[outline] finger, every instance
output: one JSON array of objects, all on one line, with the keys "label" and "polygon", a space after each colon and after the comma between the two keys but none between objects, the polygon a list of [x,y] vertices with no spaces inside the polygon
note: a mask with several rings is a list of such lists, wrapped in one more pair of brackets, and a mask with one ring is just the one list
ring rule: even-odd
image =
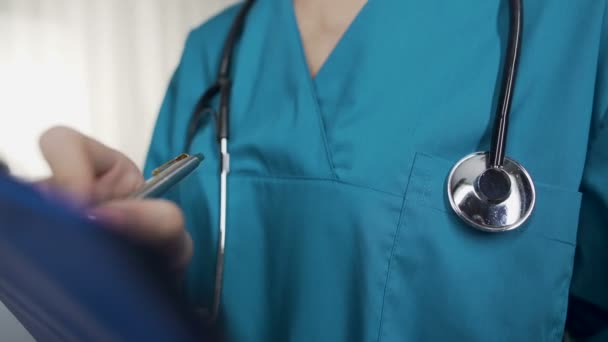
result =
[{"label": "finger", "polygon": [[70,193],[86,199],[94,181],[95,171],[87,150],[86,141],[82,135],[70,129],[62,127],[56,127],[45,132],[41,137],[39,142],[42,153],[50,168],[53,174],[53,184]]},{"label": "finger", "polygon": [[31,184],[35,190],[37,190],[41,196],[53,201],[60,201],[62,205],[65,205],[74,209],[79,210],[83,209],[83,205],[86,206],[87,204],[82,202],[84,199],[69,193],[66,193],[65,190],[61,191],[60,187],[55,184],[53,178],[51,177],[46,179],[35,181]]},{"label": "finger", "polygon": [[[45,132],[40,139],[40,146],[42,153],[53,173],[53,184],[70,193],[88,201],[92,200],[96,178],[108,172],[122,160],[127,158],[118,152],[72,129],[65,127],[54,127]],[[125,182],[133,183],[137,181],[132,179]],[[113,189],[104,187],[100,189]]]},{"label": "finger", "polygon": [[33,187],[44,194],[48,193],[53,186],[52,181],[52,177],[50,177],[43,179],[34,181],[31,183]]},{"label": "finger", "polygon": [[125,157],[118,159],[110,169],[96,181],[93,193],[93,199],[94,203],[99,203],[112,200],[125,198],[143,185],[145,181],[142,174],[137,166],[132,161]]},{"label": "finger", "polygon": [[110,227],[130,239],[146,244],[168,258],[170,265],[178,269],[183,269],[190,261],[193,251],[193,244],[191,238],[184,228],[184,221],[182,213],[176,205],[168,201],[160,200],[120,200],[110,202],[93,210],[92,215],[110,224]]}]

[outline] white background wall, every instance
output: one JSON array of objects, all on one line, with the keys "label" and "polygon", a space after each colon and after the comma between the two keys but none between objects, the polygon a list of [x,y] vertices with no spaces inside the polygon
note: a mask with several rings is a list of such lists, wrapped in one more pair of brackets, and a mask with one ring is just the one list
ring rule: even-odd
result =
[{"label": "white background wall", "polygon": [[[50,126],[60,124],[75,127],[124,152],[141,165],[145,155],[153,126],[166,86],[179,58],[186,35],[190,29],[235,0],[0,0],[0,158],[9,162],[12,172],[24,178],[35,179],[48,175],[48,170],[38,150],[38,135]],[[34,341],[0,302],[0,341]]]},{"label": "white background wall", "polygon": [[0,0],[0,158],[8,161],[14,174],[28,178],[39,178],[48,174],[48,170],[39,152],[37,143],[39,134],[51,125],[64,124],[77,128],[124,152],[141,165],[145,155],[156,115],[170,76],[178,61],[187,31],[235,0]]}]

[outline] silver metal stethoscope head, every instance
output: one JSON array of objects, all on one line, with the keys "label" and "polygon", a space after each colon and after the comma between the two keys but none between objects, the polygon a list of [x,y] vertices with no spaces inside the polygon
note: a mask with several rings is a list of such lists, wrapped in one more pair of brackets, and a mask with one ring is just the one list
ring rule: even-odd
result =
[{"label": "silver metal stethoscope head", "polygon": [[502,232],[517,229],[530,217],[534,207],[536,194],[532,179],[526,170],[518,163],[506,158],[503,166],[499,168],[488,168],[488,153],[479,152],[467,156],[457,163],[448,175],[447,190],[448,196],[451,206],[456,214],[468,224],[483,231],[492,232]]},{"label": "silver metal stethoscope head", "polygon": [[507,51],[507,57],[504,67],[500,100],[494,124],[494,128],[490,151],[474,153],[465,157],[455,164],[448,177],[447,186],[447,193],[450,204],[457,215],[467,224],[477,229],[488,232],[503,232],[517,229],[527,221],[533,211],[536,199],[535,187],[531,177],[524,167],[515,161],[505,156],[508,124],[520,52],[523,24],[523,15],[522,0],[510,0],[510,21],[509,44]]}]

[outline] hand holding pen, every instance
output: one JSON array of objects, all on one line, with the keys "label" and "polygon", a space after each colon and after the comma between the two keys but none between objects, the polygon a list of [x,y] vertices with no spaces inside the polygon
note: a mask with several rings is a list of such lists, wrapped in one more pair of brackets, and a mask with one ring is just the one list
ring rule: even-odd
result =
[{"label": "hand holding pen", "polygon": [[[133,196],[134,192],[142,189],[146,182],[137,166],[123,154],[69,128],[59,127],[48,130],[42,137],[40,141],[41,150],[51,169],[53,175],[47,182],[51,186],[67,192],[79,200],[91,204],[90,214],[109,223],[109,227],[128,238],[151,246],[167,257],[167,263],[179,270],[186,267],[192,255],[192,240],[184,228],[184,221],[182,212],[174,203],[160,199],[141,199],[142,194]],[[174,172],[176,168],[163,170]]]}]

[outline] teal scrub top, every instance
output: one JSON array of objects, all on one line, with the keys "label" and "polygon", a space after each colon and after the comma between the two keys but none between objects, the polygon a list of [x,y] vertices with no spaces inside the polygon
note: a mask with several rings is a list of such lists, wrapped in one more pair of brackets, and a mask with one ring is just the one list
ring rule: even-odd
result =
[{"label": "teal scrub top", "polygon": [[[488,149],[509,25],[509,2],[496,0],[448,1],[369,0],[314,79],[309,74],[291,0],[258,0],[251,10],[234,58],[230,126],[231,173],[229,177],[226,257],[220,326],[229,341],[561,341],[570,299],[608,311],[608,92],[608,21],[606,0],[555,0],[525,1],[523,48],[514,99],[507,153],[526,167],[536,182],[537,207],[524,229],[498,234],[483,233],[466,226],[455,216],[446,200],[445,182],[452,165],[466,154]],[[215,79],[222,47],[239,5],[226,10],[190,33],[181,61],[173,77],[154,132],[145,173],[184,151],[188,122],[199,96]],[[184,209],[187,226],[195,242],[195,253],[188,272],[188,292],[195,304],[206,308],[212,303],[219,208],[218,150],[213,119],[209,118],[194,140],[192,152],[201,152],[207,157],[199,171],[169,196]],[[588,323],[598,320],[571,305],[573,327],[578,319],[600,341],[602,327]]]}]

